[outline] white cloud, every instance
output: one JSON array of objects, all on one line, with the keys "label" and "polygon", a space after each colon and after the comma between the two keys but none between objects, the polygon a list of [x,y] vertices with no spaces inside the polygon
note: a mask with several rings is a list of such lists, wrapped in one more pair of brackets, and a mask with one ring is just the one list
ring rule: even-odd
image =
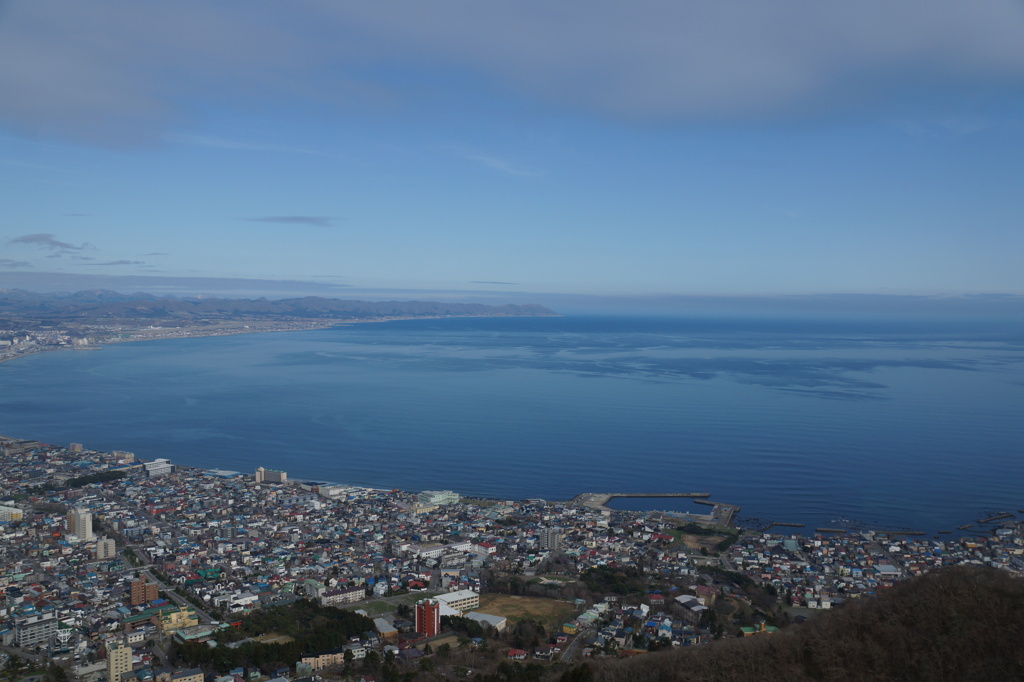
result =
[{"label": "white cloud", "polygon": [[[545,0],[401,0],[364,3],[304,0],[282,3],[260,0],[239,4],[186,0],[164,5],[117,0],[100,3],[67,3],[54,0],[13,0],[0,7],[0,120],[13,128],[110,144],[151,143],[195,114],[195,102],[235,107],[291,103],[334,111],[348,107],[403,102],[412,110],[427,89],[435,99],[462,74],[475,76],[497,90],[557,106],[635,121],[754,119],[883,105],[914,91],[956,93],[980,86],[1017,93],[1024,80],[1024,8],[1014,0],[920,0],[831,3],[818,0],[663,0],[560,2]],[[442,69],[455,69],[456,76],[430,81]]]}]

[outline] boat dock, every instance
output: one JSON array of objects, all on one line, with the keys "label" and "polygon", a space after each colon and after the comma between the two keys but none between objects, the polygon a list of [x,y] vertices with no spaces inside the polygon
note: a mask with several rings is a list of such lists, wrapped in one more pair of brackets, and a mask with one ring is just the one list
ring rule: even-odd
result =
[{"label": "boat dock", "polygon": [[707,492],[691,492],[689,493],[581,493],[570,500],[569,504],[584,506],[596,509],[609,509],[606,505],[611,499],[619,498],[707,498],[711,494]]},{"label": "boat dock", "polygon": [[570,500],[569,504],[581,506],[603,511],[614,511],[606,505],[611,500],[617,498],[690,498],[697,503],[713,507],[709,514],[700,514],[680,512],[670,514],[680,519],[713,525],[731,526],[735,516],[740,510],[739,506],[710,501],[706,499],[710,496],[710,492],[687,492],[685,493],[581,493]]},{"label": "boat dock", "polygon": [[978,522],[983,524],[1005,519],[1008,518],[1013,518],[1013,513],[1005,512],[977,520]]}]

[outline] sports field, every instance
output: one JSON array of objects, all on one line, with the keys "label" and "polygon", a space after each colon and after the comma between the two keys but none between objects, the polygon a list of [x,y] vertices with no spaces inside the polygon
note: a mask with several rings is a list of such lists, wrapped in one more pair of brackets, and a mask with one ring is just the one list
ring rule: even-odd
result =
[{"label": "sports field", "polygon": [[548,628],[560,626],[564,622],[571,619],[575,612],[574,604],[567,602],[544,598],[489,593],[481,595],[480,611],[491,614],[504,616],[511,621],[520,620],[528,618],[540,621]]}]

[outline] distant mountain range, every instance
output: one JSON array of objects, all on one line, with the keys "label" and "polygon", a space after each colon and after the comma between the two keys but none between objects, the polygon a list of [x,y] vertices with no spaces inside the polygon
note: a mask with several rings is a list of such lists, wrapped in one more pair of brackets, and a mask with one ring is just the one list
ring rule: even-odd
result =
[{"label": "distant mountain range", "polygon": [[38,293],[17,289],[0,289],[0,316],[8,318],[74,322],[171,319],[182,321],[195,320],[225,320],[238,318],[289,319],[369,319],[387,317],[502,316],[556,316],[555,312],[539,304],[515,305],[489,305],[473,303],[448,303],[429,301],[390,301],[376,302],[334,299],[311,296],[277,300],[259,299],[193,298],[159,297],[144,293],[124,294],[107,290],[90,290],[71,293]]}]

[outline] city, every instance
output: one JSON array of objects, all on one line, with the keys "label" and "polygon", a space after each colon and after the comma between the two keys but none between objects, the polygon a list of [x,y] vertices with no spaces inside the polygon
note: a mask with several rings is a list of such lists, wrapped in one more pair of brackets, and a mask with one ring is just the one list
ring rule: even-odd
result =
[{"label": "city", "polygon": [[[709,642],[715,639],[765,635],[941,566],[979,564],[1019,574],[1024,573],[1024,526],[1009,513],[985,520],[984,535],[928,538],[867,531],[787,535],[715,524],[723,507],[732,522],[735,506],[718,504],[706,515],[613,510],[592,501],[608,496],[581,495],[578,502],[469,499],[450,491],[412,492],[290,481],[285,471],[260,466],[252,474],[175,466],[170,460],[141,461],[129,452],[96,452],[74,443],[65,448],[0,436],[6,474],[0,509],[0,584],[6,597],[0,610],[4,665],[52,661],[72,679],[89,682],[160,679],[187,682],[207,674],[222,682],[243,676],[243,669],[219,670],[177,666],[193,644],[252,640],[234,632],[249,614],[308,601],[355,612],[373,624],[335,648],[302,652],[296,659],[244,670],[252,680],[350,674],[371,659],[416,672],[446,665],[457,675],[499,660],[549,665]],[[436,652],[455,649],[459,657],[441,660]],[[528,618],[515,608],[534,607]],[[275,641],[268,632],[255,642]]]}]

